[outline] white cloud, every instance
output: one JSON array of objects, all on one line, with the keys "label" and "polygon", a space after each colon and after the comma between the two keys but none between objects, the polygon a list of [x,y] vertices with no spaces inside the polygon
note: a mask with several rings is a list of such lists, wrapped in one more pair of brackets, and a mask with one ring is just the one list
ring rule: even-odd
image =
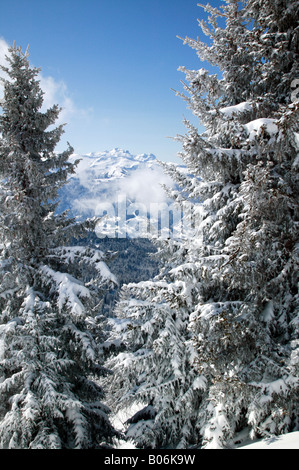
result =
[{"label": "white cloud", "polygon": [[[91,110],[80,109],[76,106],[73,99],[71,98],[70,93],[66,84],[63,80],[57,80],[51,76],[46,76],[41,72],[38,77],[40,81],[40,86],[44,93],[44,101],[42,111],[44,111],[55,104],[62,108],[58,119],[57,124],[62,123],[69,122],[72,118],[77,117],[83,118],[89,114]],[[0,64],[6,66],[7,64],[5,58],[8,53],[9,44],[4,40],[6,39],[0,37]],[[0,77],[7,78],[4,73],[0,68]],[[0,83],[0,97],[3,95],[1,81]]]},{"label": "white cloud", "polygon": [[9,46],[7,42],[6,42],[4,38],[0,37],[0,56],[1,60],[5,58],[5,54],[6,56],[8,52],[8,48]]},{"label": "white cloud", "polygon": [[171,187],[173,183],[169,176],[165,174],[163,170],[158,165],[152,169],[146,168],[140,168],[127,177],[120,180],[120,192],[126,194],[127,198],[130,199],[135,200],[148,206],[152,203],[166,202],[167,198],[165,191],[161,185],[165,185]]},{"label": "white cloud", "polygon": [[[7,54],[8,56],[8,47],[9,47],[7,43],[4,39],[0,37],[0,64],[4,66],[8,65],[7,64],[5,57]],[[0,69],[0,77],[5,78],[6,74]]]},{"label": "white cloud", "polygon": [[133,155],[126,151],[119,149],[112,150],[86,155],[81,155],[74,154],[71,158],[72,161],[81,158],[80,162],[76,169],[76,175],[72,177],[66,193],[67,200],[66,205],[72,208],[73,213],[77,215],[83,215],[94,216],[100,204],[104,204],[113,205],[122,202],[129,204],[141,204],[148,212],[151,205],[167,203],[170,202],[162,185],[173,187],[175,182],[165,173],[163,169],[154,158],[147,155]]},{"label": "white cloud", "polygon": [[57,104],[62,108],[61,112],[59,116],[59,122],[64,122],[69,119],[78,112],[74,103],[72,99],[70,98],[67,86],[64,81],[60,80],[60,81],[55,80],[52,76],[44,76],[41,72],[39,77],[41,89],[43,90],[44,94],[44,100],[42,110],[44,111],[49,108],[55,104]]}]

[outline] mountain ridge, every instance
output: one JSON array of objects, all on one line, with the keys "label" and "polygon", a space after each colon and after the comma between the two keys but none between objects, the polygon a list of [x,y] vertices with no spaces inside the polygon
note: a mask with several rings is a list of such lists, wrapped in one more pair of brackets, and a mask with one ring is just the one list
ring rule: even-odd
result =
[{"label": "mountain ridge", "polygon": [[68,183],[59,192],[60,201],[58,211],[68,210],[70,216],[82,219],[95,216],[96,205],[103,202],[116,203],[119,195],[126,196],[128,200],[148,204],[152,202],[164,202],[168,199],[161,185],[173,186],[173,180],[166,174],[154,154],[132,154],[128,151],[116,147],[110,150],[93,152],[81,155],[75,153],[70,156],[70,162],[80,160],[73,175],[69,176]]}]

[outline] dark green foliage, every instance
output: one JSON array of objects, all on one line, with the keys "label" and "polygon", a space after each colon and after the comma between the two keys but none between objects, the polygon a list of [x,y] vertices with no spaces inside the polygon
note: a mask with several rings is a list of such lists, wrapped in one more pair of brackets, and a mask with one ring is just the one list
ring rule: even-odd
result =
[{"label": "dark green foliage", "polygon": [[[101,343],[103,339],[98,314],[101,305],[102,289],[116,282],[106,266],[103,252],[91,248],[68,246],[73,237],[86,233],[86,227],[92,226],[91,221],[80,227],[64,213],[56,216],[57,192],[66,182],[69,173],[74,171],[75,165],[67,162],[73,148],[57,155],[54,150],[63,132],[62,126],[47,131],[58,117],[59,109],[56,105],[43,114],[40,110],[44,98],[37,79],[39,69],[29,67],[28,52],[24,54],[20,48],[14,47],[9,49],[8,67],[3,69],[9,77],[4,82],[3,112],[0,117],[0,266],[1,272],[0,295],[0,448],[98,448],[110,442],[115,433],[107,417],[108,409],[102,403],[103,391],[97,382],[96,377],[110,373],[102,365]],[[91,272],[88,286],[80,278],[81,268]]]}]

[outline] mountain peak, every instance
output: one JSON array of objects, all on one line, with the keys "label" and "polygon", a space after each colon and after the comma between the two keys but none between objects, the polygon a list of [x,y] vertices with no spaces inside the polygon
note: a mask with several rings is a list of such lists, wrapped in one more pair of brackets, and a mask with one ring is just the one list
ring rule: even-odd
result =
[{"label": "mountain peak", "polygon": [[155,155],[151,154],[141,153],[143,154],[134,155],[128,150],[121,149],[116,147],[112,149],[98,152],[91,152],[83,155],[73,154],[71,158],[82,158],[97,159],[101,158],[105,159],[112,158],[118,159],[119,158],[125,158],[129,160],[143,161],[156,160]]},{"label": "mountain peak", "polygon": [[97,181],[123,177],[126,176],[134,170],[148,168],[156,167],[158,164],[156,157],[152,154],[146,154],[132,155],[129,151],[118,148],[115,148],[111,150],[99,152],[93,152],[83,155],[73,154],[70,158],[71,161],[80,160],[76,170],[76,176],[81,175],[84,173],[86,177],[85,179],[89,179],[88,174],[92,180],[96,177]]},{"label": "mountain peak", "polygon": [[128,150],[117,148],[113,149],[99,152],[93,152],[81,155],[75,154],[71,155],[70,161],[80,160],[75,170],[75,174],[70,176],[69,182],[60,194],[61,199],[60,210],[69,209],[72,216],[76,215],[80,217],[93,217],[96,205],[104,201],[114,202],[118,200],[119,194],[126,194],[128,199],[143,203],[165,201],[166,195],[161,185],[165,184],[172,186],[173,183],[165,173],[154,155],[145,153],[136,155],[131,154]]}]

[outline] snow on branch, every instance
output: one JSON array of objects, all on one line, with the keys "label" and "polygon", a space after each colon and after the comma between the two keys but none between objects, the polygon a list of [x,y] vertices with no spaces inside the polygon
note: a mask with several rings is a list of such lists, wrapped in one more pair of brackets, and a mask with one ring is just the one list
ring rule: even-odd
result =
[{"label": "snow on branch", "polygon": [[40,272],[46,277],[46,282],[50,287],[51,290],[56,291],[57,295],[57,304],[60,311],[62,311],[64,307],[68,307],[73,315],[78,318],[85,317],[85,309],[80,299],[90,297],[90,290],[82,283],[69,274],[56,271],[45,265],[40,268]]},{"label": "snow on branch", "polygon": [[73,264],[86,265],[94,268],[97,273],[103,281],[109,281],[117,285],[118,282],[115,276],[110,271],[105,261],[106,257],[104,253],[100,250],[94,249],[89,247],[79,246],[65,246],[63,247],[59,247],[52,251],[52,252],[49,256],[50,259],[56,259],[65,264]]}]

